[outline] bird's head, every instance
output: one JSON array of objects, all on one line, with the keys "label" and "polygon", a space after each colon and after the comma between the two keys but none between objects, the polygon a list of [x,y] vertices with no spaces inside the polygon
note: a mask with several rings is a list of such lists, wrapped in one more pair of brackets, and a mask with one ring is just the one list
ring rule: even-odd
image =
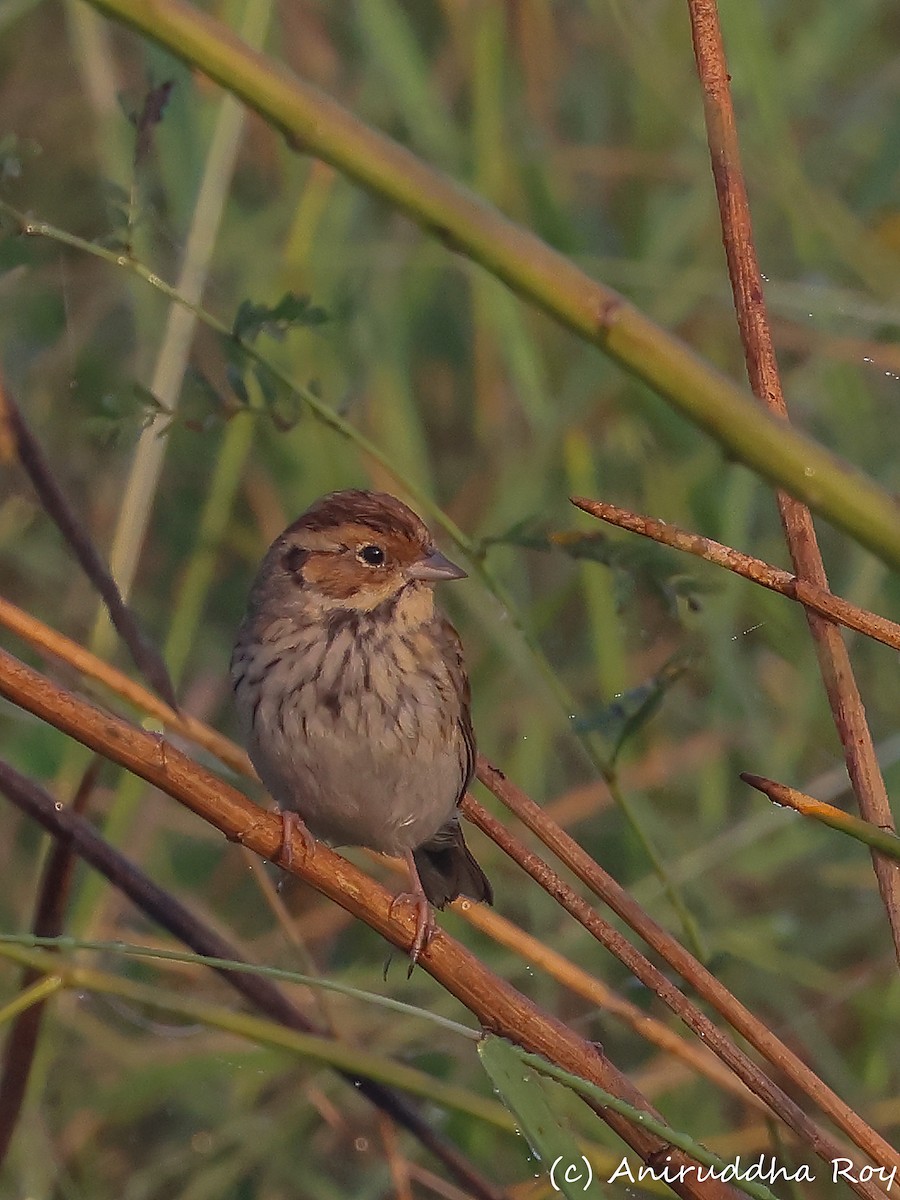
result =
[{"label": "bird's head", "polygon": [[443,555],[435,545],[428,528],[410,508],[388,493],[348,490],[329,493],[316,502],[273,543],[261,568],[257,586],[270,595],[275,591],[284,599],[302,589],[304,603],[313,602],[324,611],[340,608],[368,613],[405,592],[418,596],[430,608],[430,586],[436,582],[464,578],[466,573]]}]

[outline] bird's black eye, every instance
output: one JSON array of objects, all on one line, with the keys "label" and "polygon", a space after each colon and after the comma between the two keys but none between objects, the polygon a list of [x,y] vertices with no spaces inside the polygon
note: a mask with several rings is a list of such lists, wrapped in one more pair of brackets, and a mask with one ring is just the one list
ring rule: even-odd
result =
[{"label": "bird's black eye", "polygon": [[380,566],[384,564],[386,556],[384,550],[379,546],[373,544],[369,544],[362,547],[358,552],[358,557],[368,565],[373,566]]}]

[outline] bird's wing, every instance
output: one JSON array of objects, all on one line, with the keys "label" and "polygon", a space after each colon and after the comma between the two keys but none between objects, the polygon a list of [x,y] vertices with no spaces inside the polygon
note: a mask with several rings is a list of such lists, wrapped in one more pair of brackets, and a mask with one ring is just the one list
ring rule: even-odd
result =
[{"label": "bird's wing", "polygon": [[471,716],[471,690],[464,664],[462,644],[454,626],[442,615],[438,622],[438,634],[443,647],[443,654],[459,704],[458,725],[464,748],[463,775],[457,802],[461,801],[475,773],[476,745]]}]

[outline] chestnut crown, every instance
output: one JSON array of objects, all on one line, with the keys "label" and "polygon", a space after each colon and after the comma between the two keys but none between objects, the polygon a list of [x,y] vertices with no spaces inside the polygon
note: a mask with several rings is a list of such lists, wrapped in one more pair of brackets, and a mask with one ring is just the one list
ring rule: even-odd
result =
[{"label": "chestnut crown", "polygon": [[347,489],[323,496],[285,530],[270,548],[259,577],[285,585],[300,586],[318,595],[328,607],[335,603],[367,611],[407,588],[421,590],[422,585],[465,577],[465,573],[438,550],[426,525],[406,504],[386,493]]}]

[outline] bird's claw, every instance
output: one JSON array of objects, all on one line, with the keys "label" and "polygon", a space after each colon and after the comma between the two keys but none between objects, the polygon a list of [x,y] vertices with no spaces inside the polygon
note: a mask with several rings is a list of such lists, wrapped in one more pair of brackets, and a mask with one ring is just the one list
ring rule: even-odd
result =
[{"label": "bird's claw", "polygon": [[417,892],[404,892],[394,897],[389,908],[389,917],[393,917],[395,909],[398,903],[413,906],[416,918],[416,933],[409,953],[410,961],[408,977],[410,977],[422,951],[428,944],[437,929],[432,906],[424,894]]},{"label": "bird's claw", "polygon": [[304,855],[308,857],[314,854],[316,844],[315,839],[305,824],[296,812],[289,810],[280,810],[279,814],[282,825],[282,839],[277,852],[273,859],[276,864],[287,870],[292,870],[294,860],[292,848],[292,839],[295,832],[300,836],[304,846]]}]

